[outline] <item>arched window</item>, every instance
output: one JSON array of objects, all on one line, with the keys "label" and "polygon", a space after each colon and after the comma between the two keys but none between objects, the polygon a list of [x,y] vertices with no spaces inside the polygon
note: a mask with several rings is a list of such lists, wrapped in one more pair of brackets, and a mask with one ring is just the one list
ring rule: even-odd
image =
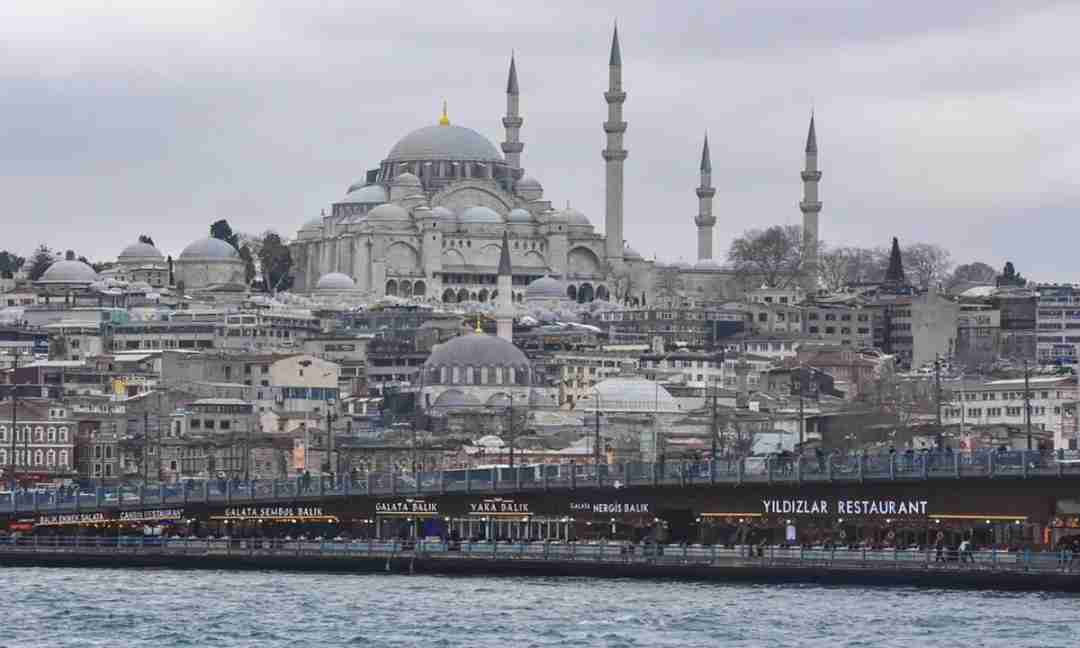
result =
[{"label": "arched window", "polygon": [[65,468],[69,467],[68,454],[68,450],[59,450],[59,465]]},{"label": "arched window", "polygon": [[65,426],[61,426],[59,429],[59,439],[58,439],[60,443],[68,443],[68,428]]},{"label": "arched window", "polygon": [[0,467],[8,467],[8,454],[6,449],[0,449]]},{"label": "arched window", "polygon": [[52,449],[49,449],[46,454],[46,465],[52,467],[56,465],[56,451]]},{"label": "arched window", "polygon": [[39,466],[44,465],[44,454],[43,450],[39,449],[34,452],[34,465]]},{"label": "arched window", "polygon": [[397,296],[397,282],[392,279],[387,282],[385,288],[385,294],[388,296]]},{"label": "arched window", "polygon": [[43,426],[37,426],[35,429],[35,441],[43,443],[45,440],[45,431]]},{"label": "arched window", "polygon": [[50,426],[47,431],[47,438],[49,443],[55,443],[57,439],[57,431],[54,426]]},{"label": "arched window", "polygon": [[5,442],[8,440],[7,437],[7,430],[6,426],[0,426],[0,442]]}]

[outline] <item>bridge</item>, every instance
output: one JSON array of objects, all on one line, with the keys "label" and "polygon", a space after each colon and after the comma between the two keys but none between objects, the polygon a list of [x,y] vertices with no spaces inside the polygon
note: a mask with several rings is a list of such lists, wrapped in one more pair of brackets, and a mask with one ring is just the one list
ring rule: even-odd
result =
[{"label": "bridge", "polygon": [[184,506],[222,507],[242,505],[279,506],[337,501],[339,506],[356,499],[401,498],[425,498],[454,495],[521,496],[544,494],[568,495],[585,490],[610,496],[628,492],[671,492],[671,487],[687,490],[783,487],[796,490],[806,486],[839,487],[922,485],[923,489],[946,487],[946,482],[968,485],[1000,480],[1040,482],[1052,491],[1071,489],[1080,477],[1080,460],[1044,452],[1024,451],[985,451],[810,457],[749,457],[700,462],[626,463],[594,465],[569,464],[433,471],[410,473],[369,473],[359,478],[300,477],[286,480],[198,480],[130,486],[106,486],[94,488],[31,489],[0,492],[0,515],[15,516],[26,514],[89,514]]}]

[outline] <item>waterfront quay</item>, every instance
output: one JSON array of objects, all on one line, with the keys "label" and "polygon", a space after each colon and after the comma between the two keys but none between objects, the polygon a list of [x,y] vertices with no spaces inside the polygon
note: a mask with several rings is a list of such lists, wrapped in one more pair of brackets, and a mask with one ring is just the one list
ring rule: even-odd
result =
[{"label": "waterfront quay", "polygon": [[1080,555],[1069,551],[1046,552],[981,550],[949,551],[905,549],[878,550],[842,548],[738,545],[729,547],[697,545],[636,544],[627,542],[458,542],[350,540],[248,539],[27,537],[0,542],[0,566],[107,567],[154,567],[188,569],[273,569],[299,571],[459,574],[668,578],[697,580],[875,585],[1080,592]]},{"label": "waterfront quay", "polygon": [[1080,535],[1080,466],[1053,453],[1014,452],[925,454],[909,458],[892,454],[802,458],[783,463],[755,458],[696,463],[519,466],[509,469],[370,474],[361,479],[215,480],[120,488],[34,490],[0,494],[0,529],[9,537],[122,538],[127,537],[293,539],[336,538],[409,542],[619,542],[730,547],[739,545],[902,550],[958,549],[965,541],[970,549],[1047,552],[1071,548]]}]

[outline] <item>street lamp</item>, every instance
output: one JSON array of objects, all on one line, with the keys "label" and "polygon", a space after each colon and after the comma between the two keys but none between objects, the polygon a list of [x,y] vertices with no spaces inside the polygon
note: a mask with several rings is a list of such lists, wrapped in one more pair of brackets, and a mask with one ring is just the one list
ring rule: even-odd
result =
[{"label": "street lamp", "polygon": [[595,421],[594,458],[594,465],[596,466],[597,474],[599,474],[600,458],[600,449],[601,437],[600,432],[601,400],[599,390],[594,384],[591,388],[595,394],[596,402],[594,409]]}]

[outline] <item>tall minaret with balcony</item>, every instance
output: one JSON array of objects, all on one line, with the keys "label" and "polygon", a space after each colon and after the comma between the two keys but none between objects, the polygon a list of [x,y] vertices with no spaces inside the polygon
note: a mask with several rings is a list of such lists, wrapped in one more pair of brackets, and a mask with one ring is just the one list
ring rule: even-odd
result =
[{"label": "tall minaret with balcony", "polygon": [[609,87],[604,96],[608,106],[608,118],[603,125],[607,140],[603,155],[606,164],[605,187],[606,191],[605,232],[605,255],[608,260],[621,261],[623,254],[623,165],[628,153],[623,146],[623,136],[627,128],[627,123],[623,121],[622,106],[626,99],[626,94],[622,89],[622,68],[618,34],[616,25],[613,35],[609,63]]},{"label": "tall minaret with balcony", "polygon": [[502,120],[505,130],[505,141],[501,143],[501,149],[505,155],[507,164],[512,168],[516,180],[520,175],[520,157],[524,146],[520,139],[520,129],[523,124],[523,120],[519,113],[519,92],[515,58],[512,54],[509,70],[506,92],[506,115]]},{"label": "tall minaret with balcony", "polygon": [[707,133],[704,142],[700,166],[700,185],[696,190],[696,194],[699,200],[699,212],[695,220],[698,230],[698,253],[697,257],[699,261],[709,261],[713,259],[713,230],[716,220],[712,212],[712,204],[715,191],[711,183],[711,163]]},{"label": "tall minaret with balcony", "polygon": [[805,167],[801,174],[803,185],[803,198],[799,205],[803,215],[803,252],[802,285],[808,296],[816,292],[818,284],[819,219],[822,203],[819,198],[818,185],[823,173],[818,170],[817,147],[814,118],[812,114],[810,122],[805,151]]},{"label": "tall minaret with balcony", "polygon": [[512,343],[514,312],[512,286],[512,266],[510,258],[508,235],[504,229],[502,244],[497,272],[497,287],[496,326],[497,336]]}]

